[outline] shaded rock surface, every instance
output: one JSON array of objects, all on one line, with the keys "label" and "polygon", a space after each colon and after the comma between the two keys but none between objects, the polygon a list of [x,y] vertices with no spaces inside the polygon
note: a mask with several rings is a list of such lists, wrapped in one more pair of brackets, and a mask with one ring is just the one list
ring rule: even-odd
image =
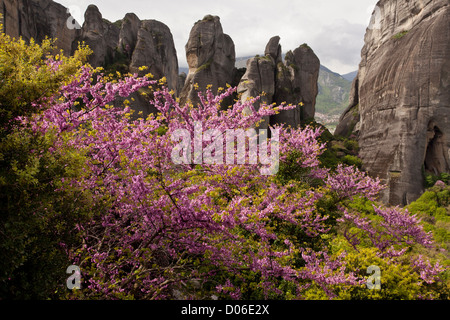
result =
[{"label": "shaded rock surface", "polygon": [[[225,88],[227,84],[232,85],[235,61],[235,47],[231,38],[223,32],[219,17],[208,15],[196,23],[191,30],[188,41],[185,47],[187,61],[189,68],[185,84],[180,95],[181,104],[190,101],[195,105],[199,101],[198,96],[198,91],[204,91],[208,85],[212,85],[211,89],[215,92],[221,87]],[[198,90],[195,88],[198,84]]]},{"label": "shaded rock surface", "polygon": [[[89,61],[94,67],[104,66],[118,68],[122,71],[128,71],[142,76],[151,73],[156,80],[166,77],[168,89],[176,91],[178,87],[178,61],[175,47],[170,29],[164,23],[154,20],[141,20],[133,13],[127,13],[123,19],[115,23],[104,20],[96,5],[90,5],[87,9],[85,15],[85,21],[81,30],[81,34],[74,42],[73,49],[75,50],[78,42],[85,42],[94,52]],[[156,111],[150,104],[147,98],[138,93],[134,93],[129,98],[131,108],[145,116]],[[114,105],[121,105],[125,99],[118,97]],[[141,70],[143,66],[148,67]]]},{"label": "shaded rock surface", "polygon": [[[237,89],[238,92],[241,96],[241,101],[244,101],[260,95],[260,99],[254,106],[258,111],[261,103],[268,104],[272,103],[275,92],[275,80],[274,63],[270,56],[265,56],[263,57],[255,57],[248,60],[246,72],[241,79]],[[267,117],[260,127],[263,128],[267,128],[271,119]],[[250,110],[246,111],[250,113]]]},{"label": "shaded rock surface", "polygon": [[371,175],[380,177],[389,187],[382,193],[382,201],[397,205],[405,205],[416,199],[423,192],[424,172],[435,174],[445,172],[450,173],[450,7],[448,0],[417,0],[403,1],[381,0],[377,4],[365,36],[365,44],[361,53],[361,61],[350,99],[350,106],[342,116],[336,133],[347,135],[353,133],[357,134],[364,167]]},{"label": "shaded rock surface", "polygon": [[[166,76],[168,88],[177,91],[178,77],[178,63],[176,51],[174,44],[172,35],[169,28],[161,22],[154,20],[143,20],[140,25],[137,36],[137,41],[131,59],[130,70],[132,73],[140,73],[143,75],[148,72],[152,73],[156,80]],[[147,71],[139,72],[140,66],[149,66]]]},{"label": "shaded rock surface", "polygon": [[0,0],[0,12],[3,16],[4,33],[16,38],[22,37],[26,42],[32,38],[39,43],[47,36],[51,38],[57,38],[56,46],[67,54],[71,53],[73,40],[80,34],[79,25],[73,20],[65,7],[57,3],[50,0]]},{"label": "shaded rock surface", "polygon": [[359,80],[358,76],[353,80],[349,98],[349,104],[340,117],[338,125],[334,133],[337,136],[349,137],[352,135],[358,135],[359,131],[360,124],[359,103],[358,89],[359,85]]},{"label": "shaded rock surface", "polygon": [[89,58],[89,63],[96,68],[113,62],[119,39],[120,29],[115,25],[103,19],[102,15],[96,5],[89,5],[84,16],[85,20],[82,27],[80,36],[75,40],[73,48],[74,50],[77,48],[78,42],[84,42],[94,52]]},{"label": "shaded rock surface", "polygon": [[177,87],[177,92],[180,94],[184,86],[186,81],[187,75],[185,72],[181,72],[178,76]]},{"label": "shaded rock surface", "polygon": [[119,37],[118,50],[129,58],[131,59],[131,57],[136,47],[138,40],[138,33],[141,23],[141,21],[136,14],[132,13],[127,13],[123,19],[120,30]]},{"label": "shaded rock surface", "polygon": [[[284,102],[298,106],[295,109],[283,111],[276,115],[270,117],[262,127],[282,123],[296,127],[300,125],[305,120],[314,118],[315,108],[315,102],[318,91],[317,83],[320,66],[320,61],[314,53],[312,49],[305,45],[302,45],[293,51],[287,53],[283,63],[281,46],[279,43],[281,37],[275,36],[270,39],[265,50],[265,56],[261,57],[257,56],[249,59],[247,62],[247,69],[238,86],[238,91],[241,95],[241,100],[244,101],[251,97],[262,95],[260,102],[271,104],[272,103],[280,104]],[[259,109],[259,103],[254,108]],[[303,106],[299,105],[301,102]]]},{"label": "shaded rock surface", "polygon": [[286,55],[284,64],[278,63],[277,86],[275,96],[275,102],[278,104],[285,101],[290,104],[297,105],[301,102],[303,105],[291,110],[281,112],[279,115],[275,115],[270,121],[274,123],[285,123],[294,127],[298,126],[301,122],[310,119],[314,119],[316,98],[318,93],[318,79],[320,67],[320,61],[311,48],[304,44],[300,46],[293,51],[288,51]]}]

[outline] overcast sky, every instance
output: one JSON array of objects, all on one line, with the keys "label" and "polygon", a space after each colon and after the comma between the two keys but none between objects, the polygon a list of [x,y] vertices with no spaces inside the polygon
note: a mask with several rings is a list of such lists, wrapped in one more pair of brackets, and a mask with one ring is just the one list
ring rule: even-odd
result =
[{"label": "overcast sky", "polygon": [[[201,19],[208,14],[216,15],[220,17],[224,33],[229,34],[235,43],[236,57],[252,56],[263,53],[268,40],[273,36],[277,35],[281,37],[280,42],[284,53],[306,43],[313,49],[323,65],[336,72],[343,74],[357,70],[365,32],[376,4],[378,0],[236,0],[215,1],[207,0],[168,0],[164,1],[144,0],[56,0],[61,4],[74,10],[79,9],[82,23],[84,12],[89,4],[96,4],[104,18],[113,22],[123,18],[127,12],[134,12],[141,20],[148,19],[155,19],[164,23],[169,27],[173,35],[177,52],[180,67],[187,67],[184,47],[188,39],[190,31],[195,22]],[[72,15],[77,19],[76,13]]]}]

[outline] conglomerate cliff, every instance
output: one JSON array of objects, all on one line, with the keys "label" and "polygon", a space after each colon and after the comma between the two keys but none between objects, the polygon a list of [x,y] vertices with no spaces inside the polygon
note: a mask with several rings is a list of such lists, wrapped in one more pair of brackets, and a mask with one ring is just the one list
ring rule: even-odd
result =
[{"label": "conglomerate cliff", "polygon": [[383,193],[382,200],[395,205],[405,205],[416,199],[423,192],[424,180],[424,173],[439,174],[445,172],[450,173],[450,6],[449,0],[381,0],[377,4],[365,36],[365,44],[362,50],[358,74],[353,84],[349,107],[344,113],[334,134],[347,136],[353,133],[357,135],[364,167],[371,175],[381,177],[389,186]]}]

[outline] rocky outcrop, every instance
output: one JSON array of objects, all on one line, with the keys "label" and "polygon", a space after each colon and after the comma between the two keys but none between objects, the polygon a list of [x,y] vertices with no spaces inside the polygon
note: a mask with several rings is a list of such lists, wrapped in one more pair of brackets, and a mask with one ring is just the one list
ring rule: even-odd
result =
[{"label": "rocky outcrop", "polygon": [[[416,199],[423,192],[424,172],[436,174],[444,172],[450,173],[450,7],[448,0],[416,0],[404,1],[381,0],[377,4],[369,27],[365,36],[365,44],[361,53],[362,58],[349,109],[342,117],[337,133],[357,133],[364,167],[371,175],[381,177],[389,187],[382,195],[382,200],[395,205],[405,205]],[[358,123],[354,125],[355,131],[349,125],[354,121],[349,121],[356,109]]]},{"label": "rocky outcrop", "polygon": [[191,102],[195,105],[198,101],[198,91],[204,91],[209,85],[214,93],[219,88],[232,83],[235,61],[235,47],[231,38],[223,32],[219,17],[208,15],[195,24],[190,33],[188,41],[185,47],[188,66],[189,70],[184,87],[180,95],[180,99],[181,103]]},{"label": "rocky outcrop", "polygon": [[178,76],[177,88],[177,92],[180,93],[181,93],[183,88],[186,81],[187,76],[185,72],[181,72]]},{"label": "rocky outcrop", "polygon": [[73,20],[65,7],[50,0],[0,0],[0,12],[3,16],[4,33],[16,38],[22,37],[26,42],[33,38],[38,43],[45,39],[46,36],[57,39],[55,44],[60,49],[64,50],[65,53],[70,54],[72,49],[72,42],[80,33],[78,24]]},{"label": "rocky outcrop", "polygon": [[[178,63],[172,35],[168,27],[164,24],[155,20],[145,20],[141,21],[134,13],[127,13],[124,18],[116,23],[111,23],[104,19],[98,9],[95,5],[90,5],[85,14],[85,23],[83,24],[81,37],[77,38],[77,42],[85,42],[94,52],[89,61],[94,67],[105,66],[112,64],[116,61],[121,59],[127,60],[128,68],[130,72],[142,75],[149,73],[153,75],[155,79],[166,77],[169,88],[176,90],[177,86],[178,70]],[[143,66],[148,66],[146,70],[138,70]]]},{"label": "rocky outcrop", "polygon": [[279,42],[280,42],[280,37],[278,36],[273,36],[269,41],[266,46],[264,53],[264,55],[269,57],[273,59],[272,60],[276,65],[281,62],[282,62],[283,59],[282,54],[282,48]]},{"label": "rocky outcrop", "polygon": [[[151,73],[154,79],[158,80],[165,77],[168,88],[176,92],[178,88],[178,63],[176,51],[172,35],[169,28],[164,24],[155,20],[141,20],[133,13],[127,13],[123,19],[113,23],[103,19],[101,14],[95,5],[90,5],[86,10],[84,23],[81,30],[81,34],[74,43],[74,49],[78,42],[85,42],[94,52],[89,61],[94,67],[103,66],[109,68],[118,66],[122,67],[121,71],[128,71],[142,76]],[[137,112],[142,112],[143,117],[156,112],[147,99],[138,93],[134,93],[127,99],[131,102],[130,107]],[[123,98],[118,97],[114,104],[118,106],[124,102]],[[144,66],[148,68],[142,70]]]},{"label": "rocky outcrop", "polygon": [[[272,103],[275,90],[275,80],[274,63],[268,55],[263,57],[255,57],[248,60],[246,72],[243,76],[237,88],[237,91],[240,95],[241,101],[245,101],[254,97],[260,96],[260,100],[254,105],[255,109],[259,111],[260,104],[270,104]],[[260,127],[265,129],[269,126],[270,119],[267,117]],[[250,113],[250,110],[246,111]]]},{"label": "rocky outcrop", "polygon": [[[143,20],[140,25],[137,35],[137,41],[132,54],[130,69],[132,73],[140,73],[143,75],[149,72],[153,75],[155,79],[160,79],[166,76],[168,88],[172,90],[177,90],[178,80],[178,63],[176,51],[172,35],[169,28],[161,22],[154,20]],[[138,72],[140,66],[147,66],[149,70]]]},{"label": "rocky outcrop", "polygon": [[94,52],[89,58],[89,62],[92,66],[97,67],[104,66],[110,63],[112,63],[115,57],[120,31],[119,27],[103,19],[102,15],[96,5],[89,5],[84,16],[85,20],[82,27],[80,37],[78,37],[74,43],[74,48],[75,50],[79,42],[84,42]]},{"label": "rocky outcrop", "polygon": [[123,18],[119,35],[119,40],[118,49],[121,53],[126,55],[130,59],[136,47],[138,40],[138,33],[141,23],[141,21],[136,14],[132,13],[127,13],[124,18]]},{"label": "rocky outcrop", "polygon": [[304,43],[293,51],[287,52],[284,63],[277,63],[277,83],[275,97],[275,102],[278,104],[285,102],[295,105],[302,103],[302,106],[298,106],[294,109],[281,112],[271,118],[271,123],[284,123],[293,127],[297,126],[302,122],[309,119],[314,119],[316,98],[318,93],[318,79],[320,67],[320,61],[311,48]]},{"label": "rocky outcrop", "polygon": [[258,110],[260,102],[269,104],[274,103],[278,105],[284,102],[289,104],[298,105],[295,109],[283,111],[267,119],[263,127],[281,123],[295,127],[299,126],[303,121],[314,118],[315,108],[315,101],[318,91],[317,81],[320,67],[320,61],[311,49],[307,45],[302,45],[293,51],[288,52],[283,63],[281,46],[279,43],[281,37],[275,36],[269,40],[265,50],[265,55],[261,57],[257,56],[247,61],[247,69],[238,86],[237,91],[241,96],[241,100],[244,101],[251,97],[261,96],[261,101],[254,107]]},{"label": "rocky outcrop", "polygon": [[[127,67],[131,73],[137,73],[141,76],[150,72],[156,79],[160,79],[166,76],[168,88],[177,90],[178,72],[178,62],[176,52],[172,35],[169,28],[161,22],[154,20],[140,20],[134,13],[127,13],[124,18],[116,23],[112,23],[104,19],[98,9],[95,5],[90,5],[85,12],[85,21],[81,30],[81,34],[74,43],[74,49],[78,42],[85,42],[93,51],[89,61],[93,67],[106,66],[113,64],[119,60],[123,60],[128,66]],[[147,70],[140,70],[139,67],[147,66]]]}]

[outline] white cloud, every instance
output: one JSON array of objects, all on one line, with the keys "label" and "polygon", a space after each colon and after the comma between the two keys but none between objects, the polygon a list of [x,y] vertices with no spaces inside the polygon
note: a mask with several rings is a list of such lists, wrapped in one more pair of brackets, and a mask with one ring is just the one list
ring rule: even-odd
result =
[{"label": "white cloud", "polygon": [[364,43],[363,39],[364,35],[365,26],[361,24],[355,24],[351,23],[346,20],[337,20],[330,24],[323,26],[320,31],[311,43],[312,48],[321,59],[326,62],[325,65],[332,70],[342,70],[341,73],[345,73],[354,71],[360,60],[360,52]]},{"label": "white cloud", "polygon": [[275,35],[280,35],[283,52],[294,49],[303,43],[308,43],[319,57],[321,63],[336,72],[345,73],[357,69],[365,30],[370,20],[371,13],[375,7],[377,0],[275,0],[233,0],[221,1],[199,0],[186,1],[182,0],[156,1],[148,0],[144,1],[136,0],[121,1],[117,0],[96,0],[90,1],[80,0],[56,0],[66,6],[72,5],[79,6],[83,13],[90,3],[98,6],[104,18],[113,21],[120,19],[128,12],[135,12],[140,19],[156,19],[168,25],[172,32],[179,59],[179,66],[186,66],[185,51],[184,47],[188,39],[190,31],[194,23],[208,14],[219,15],[224,32],[230,35],[234,42],[237,56],[246,56],[262,53],[268,40]]}]

